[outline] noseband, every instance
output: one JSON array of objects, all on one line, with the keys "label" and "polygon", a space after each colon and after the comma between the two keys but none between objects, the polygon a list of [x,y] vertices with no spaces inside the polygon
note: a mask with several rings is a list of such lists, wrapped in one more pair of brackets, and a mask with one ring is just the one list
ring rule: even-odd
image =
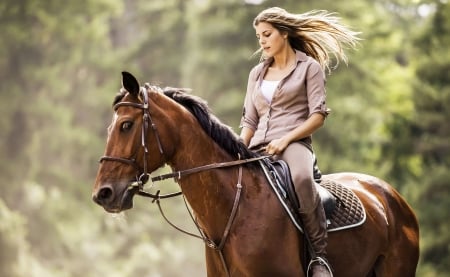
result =
[{"label": "noseband", "polygon": [[136,162],[136,158],[127,158],[108,156],[102,156],[99,162],[107,161],[111,161],[123,163],[131,166],[135,168],[138,172],[136,176],[136,180],[138,184],[140,189],[148,182],[150,173],[148,172],[147,163],[148,150],[147,143],[147,136],[149,127],[150,125],[155,135],[159,150],[160,154],[164,157],[164,153],[156,126],[153,122],[149,111],[149,107],[148,92],[152,87],[147,83],[140,90],[140,94],[142,97],[144,103],[124,102],[120,102],[114,105],[113,110],[117,111],[120,107],[125,106],[133,107],[142,110],[143,114],[142,126],[141,131],[141,145],[144,151],[143,162],[143,168]]}]

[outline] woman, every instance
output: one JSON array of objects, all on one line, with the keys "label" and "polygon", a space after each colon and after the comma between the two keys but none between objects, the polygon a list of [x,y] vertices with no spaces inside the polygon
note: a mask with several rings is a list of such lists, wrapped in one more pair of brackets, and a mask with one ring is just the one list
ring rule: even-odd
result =
[{"label": "woman", "polygon": [[289,164],[300,205],[299,213],[304,224],[305,231],[311,242],[314,252],[310,267],[314,276],[332,276],[326,257],[327,234],[325,214],[314,184],[313,169],[312,134],[323,125],[329,111],[326,106],[324,70],[329,70],[330,52],[339,59],[347,61],[342,47],[346,45],[354,47],[358,39],[356,33],[338,23],[338,18],[324,12],[311,12],[303,14],[292,14],[280,8],[270,8],[261,12],[254,20],[253,24],[262,54],[263,61],[252,69],[249,75],[247,91],[245,99],[243,116],[241,122],[241,138],[246,145],[253,149],[262,150],[278,159],[283,159]]}]

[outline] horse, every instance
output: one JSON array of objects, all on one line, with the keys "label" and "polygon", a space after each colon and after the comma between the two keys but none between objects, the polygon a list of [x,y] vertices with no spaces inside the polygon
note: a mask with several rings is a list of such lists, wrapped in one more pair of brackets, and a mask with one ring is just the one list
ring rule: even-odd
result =
[{"label": "horse", "polygon": [[[169,174],[179,185],[183,195],[189,204],[205,243],[206,271],[208,276],[305,276],[305,242],[302,235],[289,218],[274,193],[256,160],[261,156],[248,149],[230,127],[222,123],[210,110],[205,101],[183,89],[161,88],[149,85],[141,86],[132,73],[122,72],[122,88],[113,101],[114,115],[108,130],[108,136],[104,155],[101,159],[92,194],[93,200],[108,212],[116,213],[133,208],[133,196],[143,193],[143,186],[151,177],[151,173],[165,165],[169,165],[173,173]],[[412,208],[392,186],[379,178],[363,174],[343,172],[323,175],[323,180],[328,179],[347,187],[357,195],[368,215],[362,225],[349,229],[328,233],[328,259],[333,269],[334,276],[415,276],[419,255],[419,226]]]}]

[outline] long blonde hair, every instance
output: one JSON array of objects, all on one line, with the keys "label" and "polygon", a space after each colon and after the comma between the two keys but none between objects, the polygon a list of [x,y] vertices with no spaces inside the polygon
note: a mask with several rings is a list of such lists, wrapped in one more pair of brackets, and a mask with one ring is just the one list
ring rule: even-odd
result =
[{"label": "long blonde hair", "polygon": [[[281,8],[273,7],[262,11],[256,17],[252,23],[255,28],[259,23],[264,22],[268,23],[282,33],[287,33],[289,42],[292,48],[305,52],[309,56],[317,60],[324,70],[330,71],[330,54],[334,55],[336,62],[332,69],[336,68],[341,60],[347,63],[347,57],[344,51],[344,47],[354,48],[360,39],[358,36],[361,33],[353,31],[346,26],[340,23],[340,18],[334,14],[326,11],[312,11],[301,14],[292,14]],[[256,53],[260,53],[263,49],[259,49]]]}]

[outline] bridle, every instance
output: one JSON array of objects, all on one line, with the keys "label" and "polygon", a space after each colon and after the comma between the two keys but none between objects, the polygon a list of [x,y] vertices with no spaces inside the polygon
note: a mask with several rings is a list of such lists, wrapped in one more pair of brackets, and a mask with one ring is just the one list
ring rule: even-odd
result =
[{"label": "bridle", "polygon": [[150,173],[148,172],[147,157],[148,156],[147,137],[149,126],[151,127],[155,135],[159,150],[162,157],[164,157],[164,153],[158,131],[155,125],[152,120],[149,109],[148,90],[153,89],[147,82],[140,90],[139,92],[142,97],[143,101],[142,103],[128,102],[120,102],[114,105],[113,109],[116,111],[121,107],[128,106],[136,108],[141,109],[143,113],[141,133],[141,145],[143,148],[143,168],[137,163],[136,158],[128,158],[108,156],[102,156],[100,159],[100,163],[104,161],[112,161],[124,163],[129,165],[135,168],[139,172],[136,176],[136,182],[133,184],[137,183],[141,192],[144,185],[148,182]]},{"label": "bridle", "polygon": [[162,146],[160,137],[156,126],[151,119],[148,95],[148,90],[154,90],[159,91],[160,89],[149,84],[145,83],[144,87],[141,88],[139,93],[142,95],[143,103],[127,102],[119,102],[113,106],[114,111],[117,111],[119,107],[128,106],[143,110],[143,116],[141,132],[141,145],[144,151],[143,158],[143,168],[138,164],[136,158],[128,158],[109,156],[102,156],[99,161],[101,163],[105,161],[111,161],[123,163],[132,166],[137,170],[136,181],[130,184],[129,188],[133,188],[137,186],[139,189],[137,193],[142,196],[149,197],[155,199],[161,199],[181,195],[182,192],[173,193],[165,195],[155,194],[151,194],[143,190],[144,185],[150,180],[153,182],[165,180],[171,178],[178,180],[183,176],[208,170],[222,168],[232,167],[257,161],[269,157],[267,156],[262,156],[241,160],[241,159],[228,162],[214,163],[161,175],[150,178],[150,172],[148,172],[147,161],[148,154],[147,137],[149,126],[151,127],[155,136],[159,151],[161,156],[165,159],[164,151]]}]

